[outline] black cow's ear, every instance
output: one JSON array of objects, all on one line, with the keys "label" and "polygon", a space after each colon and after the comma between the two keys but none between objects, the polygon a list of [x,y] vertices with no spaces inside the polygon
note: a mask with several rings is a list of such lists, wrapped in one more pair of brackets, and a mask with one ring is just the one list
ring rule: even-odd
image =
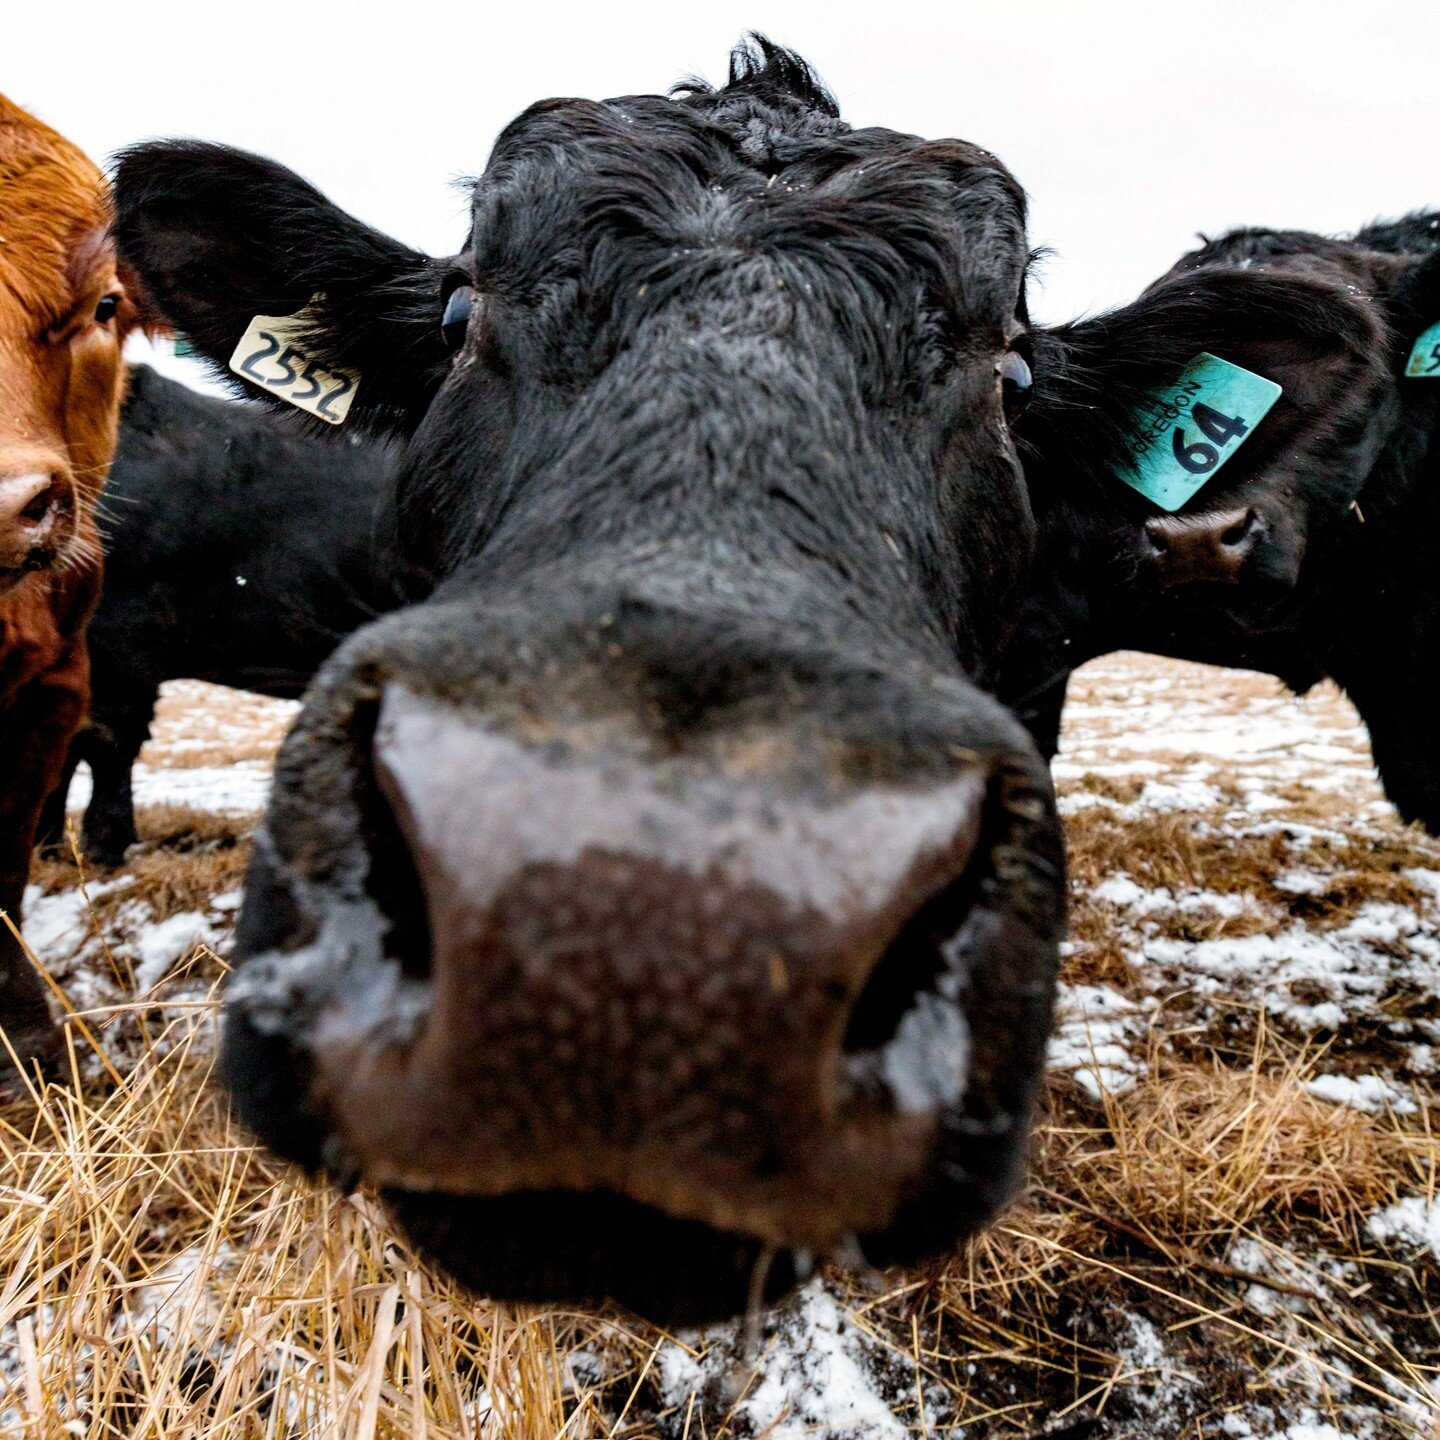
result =
[{"label": "black cow's ear", "polygon": [[[1224,471],[1226,486],[1252,482],[1294,490],[1303,480],[1309,498],[1350,501],[1368,474],[1391,415],[1385,402],[1391,386],[1385,317],[1372,299],[1311,276],[1216,267],[1166,277],[1127,307],[1036,335],[1036,394],[1021,431],[1022,444],[1050,470],[1058,457],[1098,478],[1126,470],[1136,443],[1135,422],[1153,396],[1203,351],[1279,383],[1283,393]],[[1118,484],[1106,488],[1112,496],[1154,510]]]},{"label": "black cow's ear", "polygon": [[[316,383],[336,401],[319,418],[345,411],[351,424],[406,434],[418,424],[447,370],[449,358],[439,331],[440,286],[447,264],[414,251],[346,214],[295,173],[265,158],[223,146],[187,140],[145,143],[122,152],[115,170],[115,236],[121,259],[139,276],[148,304],[236,386],[280,405],[287,402],[286,369],[299,375],[287,388],[304,402]],[[228,367],[256,316],[289,317],[304,311],[303,323],[283,338],[296,347],[286,365],[277,366],[278,355],[257,361],[246,376],[236,376]]]},{"label": "black cow's ear", "polygon": [[[1414,358],[1416,372],[1423,378],[1430,378],[1425,366],[1436,358],[1431,349],[1431,328],[1440,324],[1440,248],[1426,255],[1404,257],[1398,264],[1398,273],[1390,287],[1389,308],[1396,341],[1394,359],[1397,369],[1405,371]],[[1416,345],[1422,334],[1425,338],[1426,354],[1414,357]]]}]

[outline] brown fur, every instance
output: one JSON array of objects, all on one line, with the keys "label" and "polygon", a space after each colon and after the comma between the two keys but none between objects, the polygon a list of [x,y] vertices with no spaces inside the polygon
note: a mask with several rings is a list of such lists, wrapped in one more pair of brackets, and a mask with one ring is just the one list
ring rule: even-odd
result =
[{"label": "brown fur", "polygon": [[[0,479],[33,474],[53,475],[57,494],[53,557],[47,568],[28,573],[0,570],[0,907],[17,925],[39,808],[58,780],[70,740],[85,711],[89,687],[84,628],[99,592],[102,564],[93,511],[116,444],[119,407],[123,388],[122,342],[137,317],[124,292],[109,239],[108,189],[100,170],[70,143],[0,95]],[[0,1028],[21,1057],[43,1051],[50,1035],[45,991],[5,924],[0,920]],[[0,521],[0,559],[23,552],[23,542]],[[97,320],[96,307],[109,295],[120,301],[114,317]],[[0,1076],[8,1063],[0,1047]]]}]

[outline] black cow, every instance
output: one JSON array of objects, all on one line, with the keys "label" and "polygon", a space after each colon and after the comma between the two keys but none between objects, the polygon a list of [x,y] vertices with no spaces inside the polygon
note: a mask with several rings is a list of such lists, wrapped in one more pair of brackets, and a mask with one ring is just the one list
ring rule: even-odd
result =
[{"label": "black cow", "polygon": [[444,574],[432,599],[363,629],[324,665],[282,753],[239,924],[224,1066],[244,1116],[284,1154],[380,1185],[411,1234],[459,1274],[494,1294],[591,1300],[610,1295],[671,1319],[738,1309],[759,1259],[778,1249],[768,1288],[859,1231],[877,1259],[934,1251],[988,1216],[1017,1183],[1048,1026],[1063,895],[1059,833],[1047,773],[1021,727],[980,690],[1023,589],[1032,526],[1008,425],[1028,386],[1021,293],[1026,257],[1022,192],[998,160],[971,145],[847,127],[803,61],[769,46],[739,51],[724,89],[535,105],[505,129],[473,194],[473,227],[461,254],[433,260],[365,228],[272,161],[183,141],[137,147],[118,166],[118,237],[159,306],[202,352],[224,364],[254,316],[308,315],[295,347],[326,374],[360,377],[349,420],[412,436],[399,484],[407,556]]},{"label": "black cow", "polygon": [[[1329,675],[1347,691],[1368,726],[1381,779],[1402,815],[1440,833],[1440,759],[1433,744],[1432,675],[1440,663],[1440,379],[1404,373],[1419,338],[1440,320],[1440,214],[1417,214],[1339,239],[1291,231],[1243,230],[1206,244],[1182,260],[1138,302],[1110,317],[1058,332],[1041,344],[1040,385],[1053,367],[1059,387],[1097,331],[1135,328],[1170,298],[1183,298],[1196,287],[1249,276],[1296,278],[1351,303],[1353,329],[1303,368],[1275,341],[1226,355],[1285,384],[1285,397],[1228,465],[1175,515],[1168,517],[1114,478],[1126,450],[1097,424],[1073,416],[1054,426],[1054,409],[1036,405],[1027,461],[1041,524],[1043,558],[1026,618],[1007,655],[1000,692],[1023,710],[1044,750],[1054,753],[1067,674],[1083,660],[1117,649],[1135,649],[1273,673],[1298,692]],[[1313,443],[1292,438],[1292,404],[1314,411]],[[1225,356],[1222,340],[1206,347]]]},{"label": "black cow", "polygon": [[88,762],[95,786],[83,827],[83,852],[96,863],[117,866],[136,837],[130,773],[148,732],[161,682],[190,677],[289,699],[300,695],[317,667],[346,634],[400,603],[405,574],[398,558],[393,497],[394,449],[358,438],[316,439],[267,410],[206,397],[141,365],[133,368],[102,523],[107,569],[100,605],[89,627],[92,686],[88,724],[76,738],[63,783],[43,817],[42,844],[57,848],[63,842],[64,800],[76,763]]},{"label": "black cow", "polygon": [[[259,372],[283,391],[301,366],[359,422],[410,436],[398,484],[406,556],[444,576],[430,600],[362,629],[324,665],[282,752],[238,930],[223,1063],[243,1115],[277,1148],[311,1166],[373,1181],[423,1247],[482,1290],[532,1299],[614,1297],[673,1320],[734,1310],[750,1289],[774,1291],[851,1235],[879,1262],[937,1252],[989,1217],[1017,1183],[1048,1027],[1064,888],[1057,817],[1045,765],[1016,720],[984,692],[1027,587],[1034,528],[1010,430],[1029,394],[1023,194],[996,158],[967,144],[847,127],[803,61],[763,43],[738,51],[725,88],[532,106],[503,132],[473,193],[472,229],[460,255],[432,260],[365,228],[274,162],[187,141],[139,146],[118,167],[118,236],[159,305],[205,354],[224,364],[256,316],[289,317],[290,374]],[[1238,328],[1237,302],[1252,295],[1260,332],[1300,295],[1320,345],[1351,322],[1348,302],[1289,276],[1206,280],[1172,347],[1122,369],[1132,387],[1164,375],[1176,345],[1204,326]]]}]

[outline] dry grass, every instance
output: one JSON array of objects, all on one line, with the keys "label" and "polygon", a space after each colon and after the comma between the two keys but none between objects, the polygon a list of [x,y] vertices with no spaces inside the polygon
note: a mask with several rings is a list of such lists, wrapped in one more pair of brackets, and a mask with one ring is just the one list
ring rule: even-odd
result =
[{"label": "dry grass", "polygon": [[[9,1115],[2,1136],[8,1201],[0,1210],[0,1253],[10,1258],[0,1300],[0,1324],[14,1348],[4,1361],[12,1391],[0,1405],[0,1425],[27,1436],[248,1437],[291,1435],[460,1437],[478,1435],[486,1408],[528,1416],[526,1433],[558,1433],[584,1396],[562,1396],[560,1359],[581,1337],[581,1324],[548,1314],[515,1319],[475,1307],[416,1264],[365,1200],[346,1200],[303,1182],[244,1141],[208,1080],[207,1017],[189,1012],[172,1020],[138,1051],[120,1086],[50,1089],[27,1110]],[[589,1435],[582,1415],[566,1433]]]},{"label": "dry grass", "polygon": [[[678,1405],[656,1382],[667,1337],[618,1317],[507,1311],[464,1295],[418,1262],[365,1197],[344,1198],[312,1185],[246,1142],[210,1081],[214,994],[223,963],[200,948],[143,1004],[103,1005],[72,1020],[74,1081],[0,1111],[0,1436],[29,1440],[82,1436],[170,1440],[462,1440],[628,1437],[739,1440],[753,1432],[710,1393]],[[876,1385],[911,1435],[1006,1440],[1043,1434],[1067,1440],[1211,1440],[1271,1409],[1275,1437],[1299,1407],[1346,1438],[1431,1440],[1440,1353],[1440,1265],[1371,1244],[1364,1223],[1382,1205],[1440,1190],[1440,1136],[1431,1088],[1416,1084],[1416,1114],[1373,1114],[1324,1102],[1303,1087],[1335,1062],[1326,1040],[1306,1042],[1251,1012],[1222,1045],[1167,1002],[1149,1016],[1144,1068],[1132,1090],[1097,1101],[1057,1075],[1037,1139],[1030,1193],[998,1226],[940,1266],[887,1277],[885,1294],[871,1294],[834,1272],[828,1282],[865,1341]],[[1300,896],[1273,885],[1297,858],[1281,834],[1229,835],[1186,814],[1079,809],[1069,819],[1079,951],[1066,965],[1066,981],[1131,982],[1133,942],[1090,888],[1122,869],[1146,887],[1255,896],[1309,927],[1328,929],[1372,901],[1414,903],[1410,867],[1437,867],[1437,843],[1397,827],[1348,827],[1328,814],[1331,796],[1309,797],[1338,836],[1306,852],[1326,887]],[[131,887],[96,895],[94,924],[138,896],[163,920],[240,883],[244,825],[198,812],[149,810]],[[74,870],[55,864],[35,877],[46,894],[74,885]],[[1119,777],[1109,798],[1131,807],[1141,787]],[[1164,1347],[1157,1362],[1136,1339],[1146,1324]],[[688,1336],[694,1350],[727,1341]]]},{"label": "dry grass", "polygon": [[[241,887],[248,853],[249,820],[178,805],[146,806],[137,812],[140,849],[132,854],[121,872],[129,882],[123,889],[99,891],[90,903],[100,921],[120,905],[138,899],[148,904],[158,921],[181,911],[203,910],[214,897]],[[73,887],[77,875],[74,859],[37,860],[30,879],[45,895]],[[88,882],[111,877],[92,874],[83,864],[80,872]]]},{"label": "dry grass", "polygon": [[[10,1111],[0,1135],[5,1190],[0,1209],[0,1361],[11,1387],[0,1403],[0,1433],[240,1440],[282,1437],[672,1436],[685,1433],[647,1377],[662,1336],[605,1318],[509,1313],[466,1297],[418,1263],[363,1197],[341,1198],[300,1178],[247,1143],[209,1082],[210,1009],[165,1010],[163,993],[152,1006],[87,1018],[122,1082],[80,1078],[84,1039],[76,1036],[77,1079]],[[894,1277],[885,1296],[848,1291],[847,1304],[890,1368],[896,1407],[918,1434],[1030,1435],[1063,1416],[1111,1417],[1121,1428],[1087,1433],[1145,1436],[1143,1396],[1166,1377],[1134,1373],[1122,1317],[1148,1314],[1173,1337],[1172,1363],[1205,1380],[1203,1436],[1224,1411],[1293,1390],[1298,1355],[1320,1393],[1392,1407],[1398,1394],[1419,1403],[1440,1351],[1440,1287],[1433,1272],[1406,1277],[1362,1242],[1362,1219],[1404,1192],[1433,1188],[1440,1173],[1440,1140],[1424,1118],[1407,1124],[1321,1103],[1299,1087],[1314,1061],[1270,1036],[1247,1070],[1160,1063],[1132,1093],[1096,1108],[1056,1081],[1028,1202],[952,1262],[927,1274]],[[1254,1236],[1283,1256],[1345,1256],[1353,1268],[1340,1281],[1314,1258],[1275,1281],[1226,1262],[1240,1236]],[[944,1424],[928,1425],[906,1398],[920,1379],[947,1394]],[[742,1435],[719,1406],[689,1414],[694,1436]],[[1258,1313],[1247,1292],[1270,1284],[1300,1312]],[[606,1357],[602,1381],[565,1363],[580,1348]],[[1363,1295],[1384,1293],[1385,1336]]]}]

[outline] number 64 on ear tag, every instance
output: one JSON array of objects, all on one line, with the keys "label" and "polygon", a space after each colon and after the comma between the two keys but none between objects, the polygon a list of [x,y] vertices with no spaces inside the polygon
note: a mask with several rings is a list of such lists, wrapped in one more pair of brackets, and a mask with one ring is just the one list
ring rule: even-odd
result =
[{"label": "number 64 on ear tag", "polygon": [[229,360],[229,370],[331,425],[342,425],[349,412],[360,377],[349,372],[324,368],[304,352],[301,341],[312,325],[312,305],[289,317],[256,316],[252,319]]},{"label": "number 64 on ear tag", "polygon": [[1128,468],[1118,472],[1118,477],[1166,511],[1176,511],[1189,501],[1236,451],[1282,393],[1280,384],[1203,351],[1165,389],[1155,392],[1137,420],[1141,435]]}]

